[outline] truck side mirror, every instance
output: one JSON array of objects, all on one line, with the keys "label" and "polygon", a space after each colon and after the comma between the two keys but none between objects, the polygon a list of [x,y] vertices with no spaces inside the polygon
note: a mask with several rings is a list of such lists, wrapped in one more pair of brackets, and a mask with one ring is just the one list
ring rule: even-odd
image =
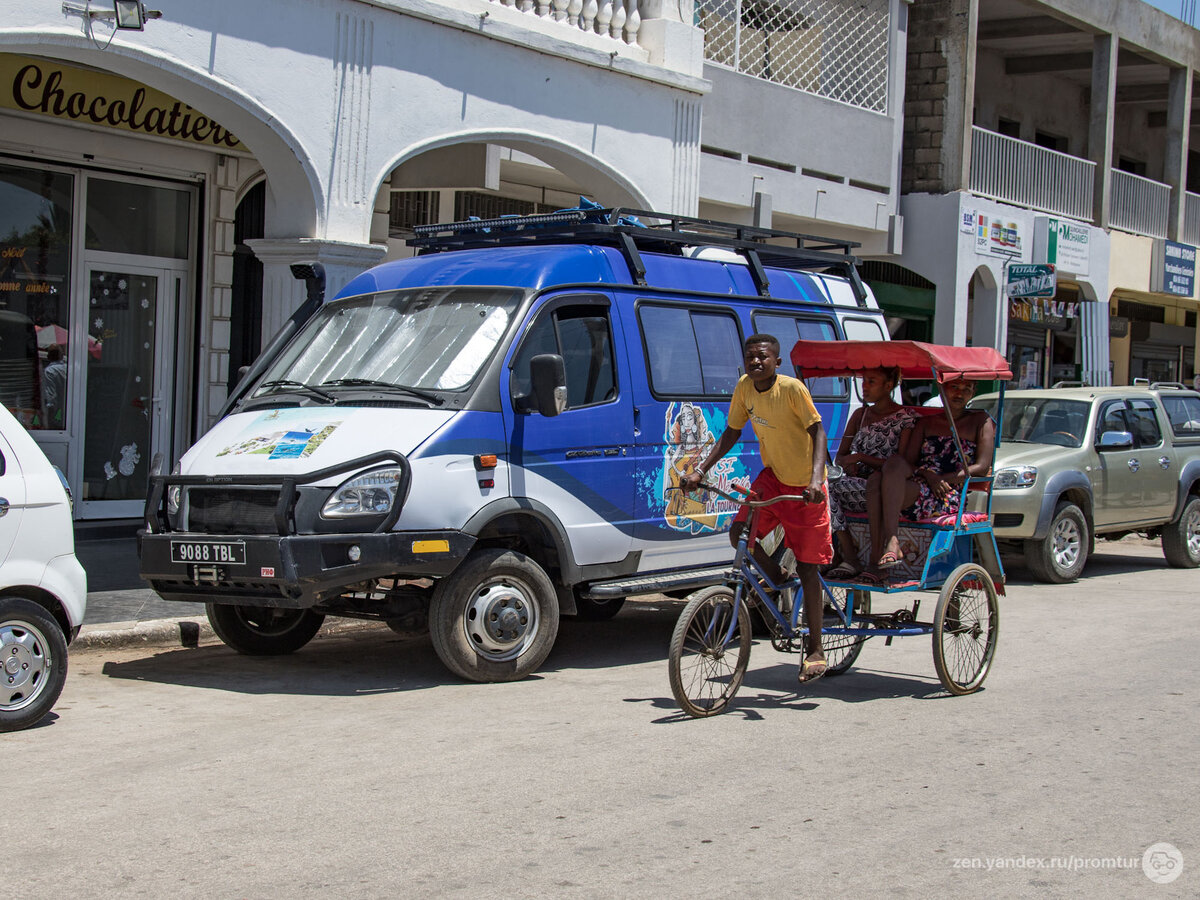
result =
[{"label": "truck side mirror", "polygon": [[1133,446],[1133,438],[1131,433],[1127,431],[1106,431],[1101,434],[1098,444],[1099,450],[1119,450],[1128,449]]},{"label": "truck side mirror", "polygon": [[555,417],[567,409],[567,393],[564,359],[558,354],[540,354],[533,357],[530,362],[533,405],[544,417]]}]

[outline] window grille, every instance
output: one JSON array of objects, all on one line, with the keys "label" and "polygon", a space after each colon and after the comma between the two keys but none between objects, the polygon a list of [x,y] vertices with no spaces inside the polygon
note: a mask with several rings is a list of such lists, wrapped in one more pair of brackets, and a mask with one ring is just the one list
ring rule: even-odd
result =
[{"label": "window grille", "polygon": [[695,24],[705,30],[705,55],[709,61],[763,79],[878,112],[887,112],[889,61],[889,0],[696,0]]}]

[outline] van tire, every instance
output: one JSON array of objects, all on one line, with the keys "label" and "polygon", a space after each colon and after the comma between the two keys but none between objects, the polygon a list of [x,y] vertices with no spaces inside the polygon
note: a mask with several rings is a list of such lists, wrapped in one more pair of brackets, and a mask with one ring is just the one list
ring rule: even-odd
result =
[{"label": "van tire", "polygon": [[602,599],[595,599],[583,597],[577,592],[575,596],[576,618],[582,621],[606,621],[612,619],[624,606],[626,597],[617,597]]},{"label": "van tire", "polygon": [[309,643],[323,624],[324,616],[306,609],[284,609],[209,603],[205,605],[207,615],[214,632],[225,644],[239,653],[252,656],[289,655]]},{"label": "van tire", "polygon": [[549,654],[557,635],[560,618],[557,596],[548,575],[532,558],[513,550],[495,548],[478,550],[469,555],[454,572],[438,581],[434,589],[430,610],[430,631],[435,652],[450,671],[467,680],[479,682],[517,681],[536,670]]},{"label": "van tire", "polygon": [[1027,566],[1033,575],[1041,582],[1062,584],[1076,581],[1085,567],[1091,544],[1089,524],[1081,509],[1075,504],[1065,501],[1057,506],[1046,536],[1043,540],[1027,540],[1024,547]]},{"label": "van tire", "polygon": [[1162,546],[1165,558],[1169,565],[1176,568],[1194,568],[1200,565],[1200,497],[1192,495],[1187,501],[1177,520],[1164,526],[1162,534]]},{"label": "van tire", "polygon": [[66,678],[68,659],[66,640],[59,624],[45,608],[33,601],[18,597],[0,598],[0,655],[8,665],[0,669],[0,732],[10,732],[28,728],[38,723],[48,714],[61,693]]}]

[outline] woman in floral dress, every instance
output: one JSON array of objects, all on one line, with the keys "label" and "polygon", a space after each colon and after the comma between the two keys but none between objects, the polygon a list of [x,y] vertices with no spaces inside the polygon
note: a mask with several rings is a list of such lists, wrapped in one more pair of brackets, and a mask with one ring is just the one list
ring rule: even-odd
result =
[{"label": "woman in floral dress", "polygon": [[832,580],[848,580],[860,572],[859,549],[846,526],[845,513],[866,513],[868,477],[882,468],[887,459],[897,453],[903,432],[912,426],[918,415],[896,403],[892,396],[899,380],[899,371],[895,369],[874,369],[863,372],[861,391],[864,403],[850,418],[835,461],[843,470],[843,476],[829,481],[829,496],[831,527],[838,541],[841,557],[841,563],[825,575]]}]

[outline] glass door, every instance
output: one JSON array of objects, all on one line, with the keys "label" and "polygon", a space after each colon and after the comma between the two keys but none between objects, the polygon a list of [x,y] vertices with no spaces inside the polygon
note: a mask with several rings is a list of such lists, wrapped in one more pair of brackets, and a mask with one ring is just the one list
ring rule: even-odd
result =
[{"label": "glass door", "polygon": [[137,265],[135,258],[99,259],[92,253],[87,261],[87,320],[75,330],[79,337],[73,355],[82,416],[83,450],[73,471],[79,516],[86,518],[138,517],[142,514],[152,458],[160,451],[167,460],[174,458],[173,437],[179,362],[176,335],[179,305],[186,281],[186,270]]}]

